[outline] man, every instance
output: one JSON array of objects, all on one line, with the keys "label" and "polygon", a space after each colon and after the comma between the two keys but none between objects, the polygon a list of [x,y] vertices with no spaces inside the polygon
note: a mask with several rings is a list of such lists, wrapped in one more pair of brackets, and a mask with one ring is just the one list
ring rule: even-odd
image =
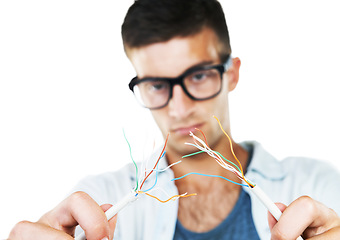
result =
[{"label": "man", "polygon": [[[9,239],[71,239],[78,224],[85,230],[87,239],[117,239],[269,239],[295,239],[301,235],[305,238],[317,237],[312,239],[339,239],[340,233],[339,205],[340,195],[336,190],[340,181],[340,174],[326,165],[313,160],[289,158],[279,163],[256,142],[237,144],[233,142],[233,150],[240,161],[247,177],[263,188],[275,201],[281,201],[289,204],[287,208],[282,204],[278,205],[284,213],[277,223],[262,205],[247,189],[220,179],[191,175],[175,182],[171,181],[174,177],[179,177],[191,172],[222,176],[229,179],[235,179],[232,173],[222,168],[209,157],[203,154],[190,157],[166,171],[158,173],[158,184],[170,194],[197,193],[195,197],[181,198],[176,203],[162,204],[147,196],[135,202],[119,214],[116,232],[115,228],[117,216],[107,222],[104,212],[110,207],[105,203],[113,203],[118,201],[133,188],[136,180],[134,176],[134,167],[130,165],[117,172],[86,178],[76,186],[73,193],[54,209],[44,215],[37,223],[23,222],[16,225],[10,235]],[[137,98],[144,106],[149,108],[164,137],[170,134],[166,149],[166,157],[161,159],[160,169],[181,159],[183,155],[192,153],[195,149],[183,143],[192,141],[189,132],[198,133],[196,127],[203,131],[211,148],[219,152],[228,159],[234,159],[228,142],[213,115],[217,116],[226,132],[230,134],[230,127],[228,107],[228,95],[237,85],[239,78],[240,58],[232,58],[228,32],[222,9],[216,0],[138,0],[129,9],[122,27],[123,40],[126,53],[137,73],[137,77],[129,83]],[[150,158],[150,162],[160,153],[156,151],[155,155]]]}]

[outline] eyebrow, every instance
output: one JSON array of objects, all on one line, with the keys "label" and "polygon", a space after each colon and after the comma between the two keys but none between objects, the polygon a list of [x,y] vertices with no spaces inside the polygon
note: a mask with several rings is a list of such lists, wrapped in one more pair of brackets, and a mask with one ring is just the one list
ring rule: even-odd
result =
[{"label": "eyebrow", "polygon": [[[213,61],[211,60],[207,60],[209,61],[203,61],[190,66],[190,67],[185,70],[175,77],[173,78],[177,78],[177,77],[182,75],[186,73],[187,72],[194,70],[194,69],[209,65],[213,64]],[[142,78],[140,78],[137,76],[138,79],[153,78],[171,78],[169,77],[165,77],[149,76],[145,76]]]},{"label": "eyebrow", "polygon": [[190,70],[195,68],[204,66],[208,65],[213,64],[213,61],[211,60],[209,61],[204,61],[197,63],[193,65],[183,72],[183,73]]}]

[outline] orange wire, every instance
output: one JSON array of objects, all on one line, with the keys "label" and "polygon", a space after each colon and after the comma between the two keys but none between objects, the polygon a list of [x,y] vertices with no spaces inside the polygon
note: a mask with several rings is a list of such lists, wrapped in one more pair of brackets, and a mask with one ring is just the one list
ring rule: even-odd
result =
[{"label": "orange wire", "polygon": [[235,159],[238,163],[239,164],[242,175],[243,180],[250,186],[254,187],[253,185],[246,180],[244,174],[242,166],[240,162],[236,156],[233,150],[233,147],[232,142],[229,136],[225,131],[222,126],[219,120],[216,116],[213,116],[218,122],[219,125],[224,134],[226,135],[228,139],[230,144],[230,148],[233,156],[234,156]]},{"label": "orange wire", "polygon": [[[168,140],[169,134],[168,132],[167,137],[168,138],[166,138],[164,146],[160,155],[157,161],[156,162],[154,167],[153,170],[155,169],[157,165],[165,150],[166,145]],[[145,181],[153,171],[150,171],[148,175],[146,176],[141,184],[140,189],[141,189]]]},{"label": "orange wire", "polygon": [[197,193],[190,194],[186,195],[175,195],[166,200],[162,201],[164,200],[161,200],[157,197],[145,192],[139,191],[136,193],[143,193],[149,196],[154,198],[159,201],[163,203],[165,203],[176,197],[187,197],[197,195]]},{"label": "orange wire", "polygon": [[204,138],[206,145],[210,148],[205,135],[202,130],[201,130],[197,128],[194,128],[199,131],[200,131]]}]

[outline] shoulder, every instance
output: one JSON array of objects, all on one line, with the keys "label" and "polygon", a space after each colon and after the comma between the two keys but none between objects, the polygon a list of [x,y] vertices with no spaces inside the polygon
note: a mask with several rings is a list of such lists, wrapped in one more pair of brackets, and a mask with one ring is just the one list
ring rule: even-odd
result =
[{"label": "shoulder", "polygon": [[293,156],[287,157],[281,160],[278,159],[265,150],[261,144],[257,142],[245,142],[240,144],[247,149],[252,148],[253,155],[249,166],[247,170],[256,172],[268,178],[273,179],[282,179],[288,176],[295,176],[302,179],[308,178],[310,182],[311,179],[321,177],[319,176],[325,177],[325,175],[337,176],[339,175],[339,171],[336,167],[325,161],[318,159],[297,156]]},{"label": "shoulder", "polygon": [[318,159],[309,158],[305,157],[292,156],[290,157],[285,158],[278,163],[289,172],[292,172],[299,175],[301,177],[303,177],[311,179],[319,176],[326,177],[330,175],[338,175],[339,173],[338,169],[336,167],[329,163],[325,161]]},{"label": "shoulder", "polygon": [[328,162],[317,159],[296,156],[292,156],[279,160],[266,151],[258,142],[247,142],[247,144],[252,144],[254,148],[253,153],[253,157],[248,170],[250,171],[247,174],[251,180],[258,184],[276,201],[280,201],[288,204],[293,200],[303,195],[307,195],[323,203],[327,206],[331,207],[339,213],[340,211],[340,207],[338,207],[338,203],[340,200],[340,192],[334,190],[337,189],[340,183],[340,174],[339,170]]}]

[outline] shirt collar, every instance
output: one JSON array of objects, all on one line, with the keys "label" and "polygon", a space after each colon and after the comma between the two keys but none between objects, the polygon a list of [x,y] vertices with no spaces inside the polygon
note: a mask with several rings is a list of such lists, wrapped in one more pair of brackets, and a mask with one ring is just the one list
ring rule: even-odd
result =
[{"label": "shirt collar", "polygon": [[287,173],[286,169],[282,168],[282,166],[278,160],[264,149],[260,143],[254,141],[244,142],[240,143],[240,145],[249,151],[250,148],[253,148],[253,155],[250,161],[250,163],[247,169],[246,177],[250,180],[255,182],[255,184],[257,180],[282,181],[286,177],[288,173]]}]

